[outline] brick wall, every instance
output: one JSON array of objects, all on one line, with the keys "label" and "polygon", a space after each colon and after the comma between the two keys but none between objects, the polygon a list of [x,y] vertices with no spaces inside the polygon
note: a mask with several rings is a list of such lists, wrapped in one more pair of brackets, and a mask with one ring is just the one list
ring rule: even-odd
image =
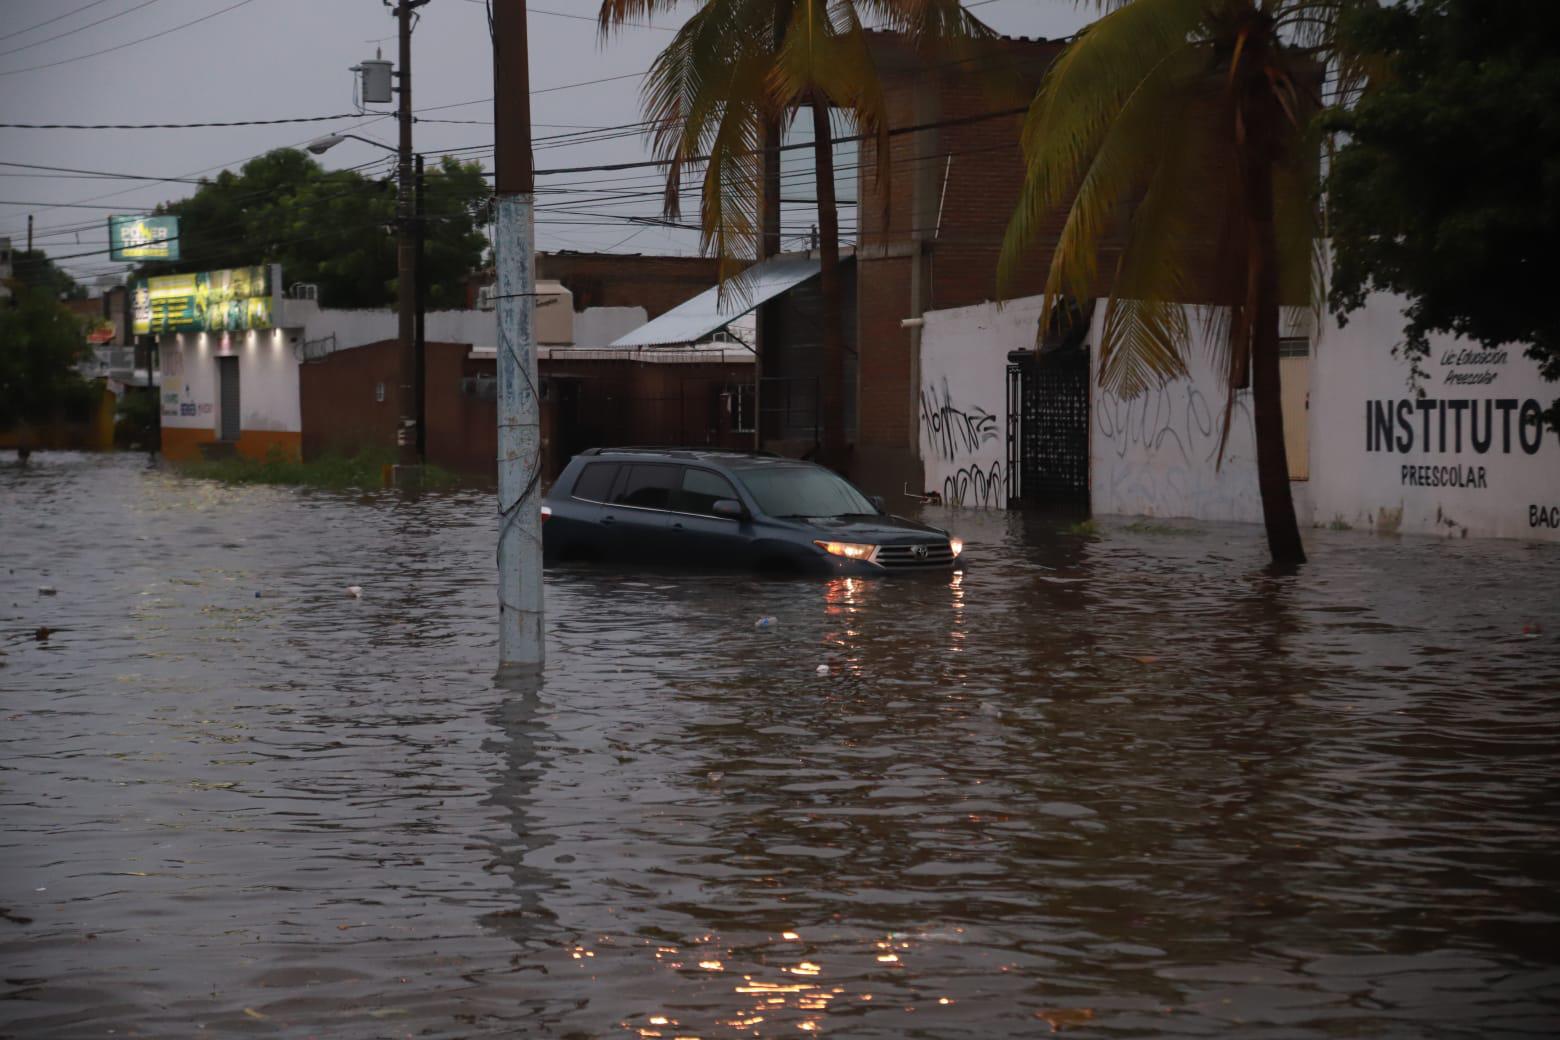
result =
[{"label": "brick wall", "polygon": [[[540,363],[545,395],[542,410],[544,475],[550,478],[579,450],[609,444],[676,444],[749,448],[752,434],[735,434],[721,394],[752,377],[752,364],[649,364],[626,360],[577,360],[548,358]],[[397,422],[395,398],[396,341],[383,341],[334,353],[300,367],[304,457],[315,458],[327,453],[352,454],[367,448],[394,449]],[[428,462],[450,470],[482,476],[496,476],[497,406],[492,391],[497,366],[492,358],[471,358],[469,344],[431,343],[427,345],[426,443]],[[376,400],[376,386],[385,386],[385,401]]]},{"label": "brick wall", "polygon": [[[591,307],[644,306],[651,320],[713,286],[717,279],[717,264],[713,258],[695,257],[559,252],[537,254],[537,279],[560,281],[573,295],[573,305],[577,312]],[[489,270],[475,274],[470,282],[468,306],[475,307],[478,288],[493,282],[493,272]]]},{"label": "brick wall", "polygon": [[[1002,39],[963,59],[919,57],[890,34],[873,34],[873,50],[884,85],[890,126],[905,127],[935,123],[952,124],[892,137],[884,177],[874,148],[863,143],[859,186],[861,232],[858,255],[859,430],[852,473],[876,492],[897,494],[902,484],[921,479],[913,425],[913,347],[917,333],[900,323],[932,309],[962,306],[997,297],[996,259],[1025,174],[1019,140],[1023,110],[1062,43]],[[1040,289],[1049,258],[1042,245],[1011,292],[1022,296]]]}]

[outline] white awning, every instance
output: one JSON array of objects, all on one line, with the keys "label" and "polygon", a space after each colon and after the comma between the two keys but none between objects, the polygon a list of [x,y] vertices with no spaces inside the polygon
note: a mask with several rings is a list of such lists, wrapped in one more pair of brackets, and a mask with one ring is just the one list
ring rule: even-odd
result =
[{"label": "white awning", "polygon": [[709,289],[613,342],[610,346],[614,348],[689,344],[702,340],[771,299],[817,275],[820,269],[820,262],[805,255],[775,257],[751,268],[742,276],[743,287],[729,284],[723,301],[718,287]]}]

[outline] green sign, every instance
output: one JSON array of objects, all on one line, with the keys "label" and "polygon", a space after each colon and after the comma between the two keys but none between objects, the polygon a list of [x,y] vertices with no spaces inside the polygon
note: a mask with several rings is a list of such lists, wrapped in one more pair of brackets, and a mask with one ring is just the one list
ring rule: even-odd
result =
[{"label": "green sign", "polygon": [[270,265],[236,269],[155,277],[137,282],[133,290],[133,334],[140,335],[162,332],[214,332],[268,329],[275,325],[277,303],[273,289]]},{"label": "green sign", "polygon": [[159,260],[176,261],[180,259],[179,238],[179,218],[175,216],[109,216],[110,260],[117,262]]}]

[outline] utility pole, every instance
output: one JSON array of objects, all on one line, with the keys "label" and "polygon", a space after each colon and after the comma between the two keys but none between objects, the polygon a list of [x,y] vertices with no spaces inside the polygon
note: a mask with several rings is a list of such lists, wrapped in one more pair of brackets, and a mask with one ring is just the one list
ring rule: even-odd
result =
[{"label": "utility pole", "polygon": [[398,23],[399,49],[399,126],[397,220],[398,320],[398,391],[399,423],[397,432],[398,464],[395,483],[417,483],[417,475],[410,470],[423,462],[418,449],[421,436],[418,426],[417,391],[418,375],[415,336],[417,283],[413,175],[413,113],[411,45],[414,12],[430,0],[401,0],[394,10]]},{"label": "utility pole", "polygon": [[540,489],[541,467],[539,379],[536,354],[534,244],[534,169],[532,164],[526,0],[493,0],[496,226],[495,243],[498,331],[498,455],[500,527],[499,543],[500,671],[540,671],[544,661]]},{"label": "utility pole", "polygon": [[33,247],[34,216],[29,214],[27,220],[27,252],[31,254]]},{"label": "utility pole", "polygon": [[416,274],[415,295],[414,369],[416,393],[416,453],[420,461],[427,461],[426,435],[426,307],[428,278],[426,272],[426,222],[424,156],[418,152],[415,165],[415,245],[414,266]]}]

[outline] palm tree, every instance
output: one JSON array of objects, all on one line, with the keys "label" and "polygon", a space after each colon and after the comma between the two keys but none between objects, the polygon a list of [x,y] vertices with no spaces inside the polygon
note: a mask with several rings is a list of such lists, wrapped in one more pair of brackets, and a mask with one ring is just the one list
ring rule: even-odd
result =
[{"label": "palm tree", "polygon": [[[823,369],[819,406],[822,413],[821,460],[840,469],[847,462],[844,424],[845,340],[831,113],[837,107],[849,114],[862,136],[877,147],[879,176],[887,176],[889,135],[884,100],[866,39],[863,18],[874,18],[881,27],[906,34],[921,47],[983,38],[990,32],[954,0],[701,0],[700,9],[681,27],[649,71],[642,96],[655,151],[668,165],[664,210],[669,220],[678,218],[683,172],[703,161],[700,222],[702,247],[719,259],[720,282],[744,291],[740,275],[767,225],[778,225],[778,142],[783,129],[804,108],[810,109],[813,127],[823,314]],[[603,0],[599,17],[604,34],[632,19],[674,9],[678,0]],[[776,208],[763,220],[765,205]]]},{"label": "palm tree", "polygon": [[[1101,386],[1128,399],[1185,372],[1190,334],[1185,303],[1213,304],[1203,312],[1208,342],[1228,390],[1220,452],[1227,442],[1236,390],[1250,384],[1253,394],[1259,484],[1270,551],[1277,564],[1296,565],[1305,560],[1291,496],[1281,410],[1278,346],[1281,301],[1319,299],[1316,186],[1321,143],[1313,131],[1326,70],[1336,91],[1349,92],[1358,81],[1358,70],[1333,48],[1338,18],[1355,0],[1094,0],[1104,15],[1078,35],[1046,75],[1022,129],[1027,178],[1007,232],[998,273],[1002,285],[1010,284],[1051,216],[1066,206],[1066,219],[1051,255],[1040,328],[1063,300],[1107,294],[1099,367]],[[1120,249],[1108,274],[1101,278],[1100,253]]]}]

